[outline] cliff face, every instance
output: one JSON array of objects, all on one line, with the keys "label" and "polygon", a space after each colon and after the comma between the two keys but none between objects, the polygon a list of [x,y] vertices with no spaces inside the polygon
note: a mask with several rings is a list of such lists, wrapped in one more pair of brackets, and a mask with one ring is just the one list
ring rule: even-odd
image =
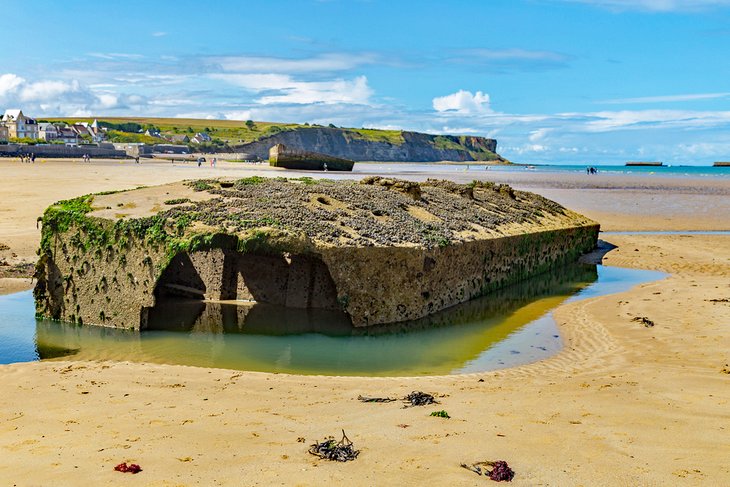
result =
[{"label": "cliff face", "polygon": [[[251,178],[235,181],[207,180],[140,189],[122,193],[88,196],[62,202],[49,208],[44,215],[35,292],[37,314],[55,319],[123,328],[145,329],[151,317],[181,298],[203,301],[236,300],[287,309],[315,309],[339,313],[355,326],[369,326],[418,319],[571,261],[595,246],[599,225],[540,196],[489,183],[462,185],[444,181],[418,183],[371,177],[359,182]],[[134,201],[133,215],[119,213]]]},{"label": "cliff face", "polygon": [[507,162],[496,154],[497,140],[479,137],[467,136],[433,135],[414,132],[402,132],[400,140],[387,141],[369,137],[358,132],[345,129],[317,127],[308,127],[286,131],[246,144],[236,147],[236,150],[264,159],[268,157],[269,149],[276,144],[283,144],[291,149],[310,151],[326,154],[336,157],[357,161],[433,162],[438,161],[491,161],[495,163]]}]

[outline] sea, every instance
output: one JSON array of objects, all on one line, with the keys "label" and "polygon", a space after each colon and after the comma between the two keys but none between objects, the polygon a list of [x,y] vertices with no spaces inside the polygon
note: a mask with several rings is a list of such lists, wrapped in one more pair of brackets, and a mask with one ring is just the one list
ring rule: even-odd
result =
[{"label": "sea", "polygon": [[[448,172],[452,170],[456,172],[472,172],[476,174],[482,174],[486,171],[511,173],[516,172],[559,173],[578,173],[585,174],[588,165],[562,164],[545,164],[525,165],[521,164],[485,166],[481,164],[455,163],[364,163],[360,162],[355,165],[353,172],[372,173],[381,169],[387,173],[389,169],[401,172]],[[657,166],[592,165],[598,170],[598,174],[625,175],[646,175],[705,178],[730,178],[730,166],[669,165]]]}]

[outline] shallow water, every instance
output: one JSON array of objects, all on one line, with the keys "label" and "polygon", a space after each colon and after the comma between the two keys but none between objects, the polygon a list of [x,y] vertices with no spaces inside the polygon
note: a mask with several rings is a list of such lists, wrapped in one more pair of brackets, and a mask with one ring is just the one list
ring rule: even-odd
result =
[{"label": "shallow water", "polygon": [[571,266],[535,278],[418,321],[366,329],[353,328],[337,317],[326,314],[288,311],[259,305],[243,310],[240,306],[216,303],[181,303],[176,312],[162,313],[154,325],[156,329],[138,332],[90,326],[77,326],[35,319],[31,292],[0,296],[0,364],[67,357],[82,360],[121,360],[300,374],[398,376],[464,373],[497,369],[541,360],[559,351],[563,345],[550,311],[563,302],[627,290],[635,285],[661,278],[662,273],[600,266]]}]

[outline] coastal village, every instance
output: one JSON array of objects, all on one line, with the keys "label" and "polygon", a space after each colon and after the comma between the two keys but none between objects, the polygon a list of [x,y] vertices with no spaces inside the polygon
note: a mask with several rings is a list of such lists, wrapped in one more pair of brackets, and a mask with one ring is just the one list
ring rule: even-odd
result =
[{"label": "coastal village", "polygon": [[[95,119],[90,122],[77,122],[71,123],[44,121],[28,116],[20,109],[6,109],[0,121],[0,144],[12,143],[29,145],[48,144],[59,144],[73,147],[83,145],[92,146],[104,143],[113,144],[116,149],[126,149],[133,142],[116,142],[110,131],[110,127],[106,126]],[[151,127],[146,129],[140,128],[137,132],[154,139],[158,139],[160,144],[168,144],[180,146],[186,146],[190,144],[202,144],[212,142],[212,137],[203,131],[190,136],[186,134],[162,134],[159,129]],[[143,145],[141,142],[135,145]]]}]

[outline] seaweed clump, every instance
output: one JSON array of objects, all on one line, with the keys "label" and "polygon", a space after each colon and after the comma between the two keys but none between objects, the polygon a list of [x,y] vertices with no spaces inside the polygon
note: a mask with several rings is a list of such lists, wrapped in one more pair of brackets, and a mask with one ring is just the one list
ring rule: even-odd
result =
[{"label": "seaweed clump", "polygon": [[124,462],[115,466],[113,470],[124,473],[130,473],[134,474],[138,473],[143,470],[141,468],[138,464],[128,464]]},{"label": "seaweed clump", "polygon": [[356,459],[361,451],[355,449],[353,444],[342,429],[343,438],[338,442],[331,436],[327,438],[322,442],[312,444],[309,449],[309,453],[318,457],[332,461],[346,462]]},{"label": "seaweed clump", "polygon": [[[506,461],[498,460],[500,461],[487,461],[477,462],[473,464],[468,464],[462,463],[461,466],[462,467],[478,474],[479,475],[484,475],[497,482],[506,481],[511,482],[516,474],[514,472],[509,466]],[[491,466],[491,470],[487,468]]]},{"label": "seaweed clump", "polygon": [[655,326],[655,324],[653,321],[646,317],[642,316],[643,317],[635,317],[631,320],[634,322],[638,322],[642,324],[647,328]]},{"label": "seaweed clump", "polygon": [[406,402],[410,403],[410,406],[422,406],[432,404],[438,404],[433,395],[426,393],[418,391],[414,391],[403,399]]}]

